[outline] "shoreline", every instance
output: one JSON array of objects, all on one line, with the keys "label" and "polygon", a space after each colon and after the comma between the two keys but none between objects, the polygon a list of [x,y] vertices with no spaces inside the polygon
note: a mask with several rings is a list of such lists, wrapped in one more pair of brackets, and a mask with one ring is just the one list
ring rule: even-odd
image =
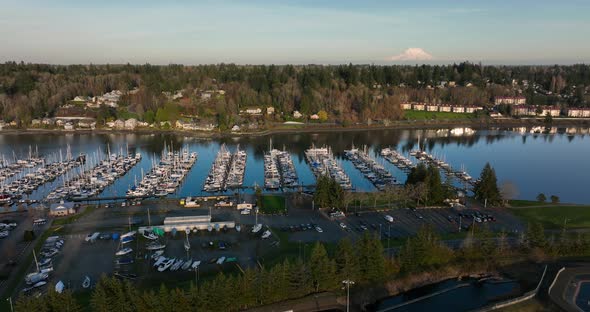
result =
[{"label": "shoreline", "polygon": [[16,129],[11,128],[0,130],[0,134],[110,134],[167,134],[180,135],[205,139],[215,139],[220,138],[249,136],[256,137],[277,134],[302,133],[332,132],[337,131],[341,132],[387,130],[437,129],[443,128],[468,127],[481,130],[496,127],[502,127],[506,128],[513,127],[567,127],[565,126],[577,127],[590,126],[590,119],[575,119],[569,118],[561,119],[555,118],[551,124],[547,124],[541,119],[533,118],[531,119],[488,119],[445,121],[436,122],[430,121],[398,121],[388,125],[370,125],[360,124],[347,126],[329,125],[323,125],[319,124],[311,126],[306,125],[301,127],[285,128],[277,127],[259,131],[247,132],[194,131],[182,130],[177,129],[169,130],[149,128],[143,128],[131,130],[119,129],[79,129],[73,130],[36,128]]}]

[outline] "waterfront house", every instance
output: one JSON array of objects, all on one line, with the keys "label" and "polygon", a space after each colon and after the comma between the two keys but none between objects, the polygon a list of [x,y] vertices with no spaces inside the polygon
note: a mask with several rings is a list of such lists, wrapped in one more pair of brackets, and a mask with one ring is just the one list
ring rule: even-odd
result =
[{"label": "waterfront house", "polygon": [[463,106],[453,106],[452,108],[452,112],[457,113],[465,113],[465,107]]},{"label": "waterfront house", "polygon": [[31,121],[31,125],[33,126],[37,126],[41,125],[41,120],[39,119],[34,119]]},{"label": "waterfront house", "polygon": [[231,129],[232,132],[236,132],[240,131],[240,127],[238,125],[234,125]]},{"label": "waterfront house", "polygon": [[310,119],[313,120],[319,120],[319,116],[316,114],[314,114],[310,116]]},{"label": "waterfront house", "polygon": [[68,122],[67,121],[64,125],[64,130],[68,130],[69,131],[74,130],[74,125],[72,123]]},{"label": "waterfront house", "polygon": [[43,118],[42,121],[41,121],[43,125],[48,125],[46,126],[54,125],[55,123],[54,119],[50,118]]},{"label": "waterfront house", "polygon": [[303,115],[298,111],[294,111],[293,113],[293,117],[296,119],[298,119],[302,117]]},{"label": "waterfront house", "polygon": [[4,121],[0,120],[0,130],[2,130],[6,125],[6,123]]},{"label": "waterfront house", "polygon": [[79,128],[88,129],[95,129],[96,127],[96,121],[85,120],[81,120],[83,121],[78,122],[78,126]]},{"label": "waterfront house", "polygon": [[535,116],[536,114],[535,110],[537,109],[533,106],[527,105],[516,105],[512,107],[512,115],[515,116]]},{"label": "waterfront house", "polygon": [[244,110],[242,110],[241,109],[240,114],[244,115],[242,114],[257,116],[262,115],[262,109],[260,108],[255,107],[253,108],[248,108]]},{"label": "waterfront house", "polygon": [[568,109],[568,117],[586,118],[590,118],[590,108],[572,108]]},{"label": "waterfront house", "polygon": [[452,111],[452,107],[449,105],[443,105],[439,106],[439,111],[442,112],[450,112]]},{"label": "waterfront house", "polygon": [[401,105],[400,105],[403,110],[411,110],[412,108],[412,104],[410,103],[401,103]]},{"label": "waterfront house", "polygon": [[267,115],[271,115],[275,113],[275,108],[271,106],[267,107],[266,111]]},{"label": "waterfront house", "polygon": [[560,107],[554,106],[544,106],[543,109],[541,116],[547,116],[548,114],[553,117],[557,117],[560,116],[561,111]]},{"label": "waterfront house", "polygon": [[412,105],[413,109],[413,110],[420,111],[424,111],[425,109],[425,104],[423,103],[415,103]]},{"label": "waterfront house", "polygon": [[111,127],[111,128],[118,129],[123,129],[125,126],[125,122],[123,120],[119,119],[118,119],[114,121]]},{"label": "waterfront house", "polygon": [[494,102],[495,105],[499,105],[503,104],[510,105],[522,105],[526,104],[526,98],[522,96],[497,96],[499,97],[495,97]]},{"label": "waterfront house", "polygon": [[479,106],[469,105],[470,106],[465,106],[465,113],[474,113],[479,110],[483,110],[483,107]]},{"label": "waterfront house", "polygon": [[427,104],[426,107],[426,111],[431,112],[436,112],[440,109],[439,108],[437,105],[433,104]]}]

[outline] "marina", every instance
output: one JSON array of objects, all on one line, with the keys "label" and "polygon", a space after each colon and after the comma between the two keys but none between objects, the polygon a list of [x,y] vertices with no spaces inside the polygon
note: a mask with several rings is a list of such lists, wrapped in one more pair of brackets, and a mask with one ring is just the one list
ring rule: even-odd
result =
[{"label": "marina", "polygon": [[224,143],[220,148],[214,161],[204,184],[203,191],[208,192],[219,192],[231,189],[242,188],[244,181],[244,176],[246,167],[247,153],[238,146],[233,154],[229,152]]},{"label": "marina", "polygon": [[[2,202],[9,203],[20,198],[27,197],[41,186],[55,180],[70,170],[81,165],[85,162],[85,155],[81,155],[75,159],[72,157],[70,148],[68,145],[65,158],[60,149],[59,155],[53,154],[46,158],[38,157],[32,158],[31,156],[26,160],[19,160],[15,162],[16,166],[10,166],[6,167],[4,173],[10,172],[10,174],[4,176],[0,183],[0,193],[2,196],[0,200],[0,205]],[[21,199],[25,202],[30,202],[33,200]]]},{"label": "marina", "polygon": [[125,157],[122,151],[118,154],[110,154],[110,150],[107,158],[103,160],[100,151],[93,156],[87,159],[83,166],[78,167],[78,172],[67,172],[65,176],[63,185],[56,188],[46,196],[46,200],[51,201],[57,201],[65,199],[82,198],[87,198],[94,197],[101,193],[106,187],[114,183],[116,179],[124,175],[141,160],[141,154],[137,153],[133,156],[128,153]]},{"label": "marina", "polygon": [[286,151],[280,151],[276,149],[272,149],[269,153],[264,155],[264,169],[265,189],[274,190],[281,188],[294,188],[299,186],[298,176],[292,159],[290,153]]},{"label": "marina", "polygon": [[395,185],[397,181],[387,169],[381,164],[380,164],[368,154],[366,145],[361,151],[353,146],[351,150],[344,150],[346,158],[350,160],[357,169],[362,172],[365,177],[370,180],[377,189],[381,191],[386,189],[386,187]]},{"label": "marina", "polygon": [[140,182],[133,185],[125,194],[129,197],[165,197],[170,194],[174,194],[182,182],[197,160],[197,152],[189,152],[188,148],[184,148],[180,151],[174,152],[170,151],[165,147],[163,151],[159,162],[157,164],[152,157],[152,170],[144,176],[142,172],[142,178]]},{"label": "marina", "polygon": [[389,162],[391,163],[404,172],[408,173],[415,165],[411,160],[395,150],[391,148],[385,148],[381,150],[380,155]]},{"label": "marina", "polygon": [[352,189],[352,186],[350,178],[335,159],[330,147],[324,147],[318,148],[313,146],[306,150],[305,153],[306,158],[310,167],[317,178],[323,175],[328,176],[335,180],[343,189],[348,190]]}]

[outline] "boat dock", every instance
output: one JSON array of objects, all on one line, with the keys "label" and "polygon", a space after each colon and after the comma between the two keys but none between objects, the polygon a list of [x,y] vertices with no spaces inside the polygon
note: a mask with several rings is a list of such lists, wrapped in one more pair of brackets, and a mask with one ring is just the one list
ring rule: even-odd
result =
[{"label": "boat dock", "polygon": [[388,170],[384,166],[380,164],[368,154],[366,145],[362,150],[353,147],[349,150],[345,150],[346,158],[350,160],[357,169],[362,172],[365,177],[379,190],[384,190],[388,186],[392,186],[396,184],[396,180]]},{"label": "boat dock", "polygon": [[244,175],[246,166],[247,154],[244,150],[240,150],[238,144],[236,151],[232,154],[231,158],[231,162],[227,176],[225,187],[225,189],[234,189],[241,188],[243,184]]},{"label": "boat dock", "polygon": [[189,152],[188,148],[184,148],[181,152],[175,152],[169,151],[165,148],[160,159],[159,163],[153,163],[152,169],[147,175],[143,176],[139,184],[136,184],[127,191],[127,196],[134,197],[164,197],[170,194],[174,194],[188,173],[196,162],[198,156],[196,152]]},{"label": "boat dock", "polygon": [[312,146],[311,148],[305,151],[305,155],[312,171],[317,178],[323,175],[329,176],[330,177],[340,184],[343,189],[348,190],[352,189],[350,178],[341,167],[335,159],[330,148],[324,147],[319,148]]},{"label": "boat dock", "polygon": [[398,152],[394,149],[389,148],[385,148],[380,151],[381,156],[398,168],[403,171],[407,173],[416,165],[412,161]]}]

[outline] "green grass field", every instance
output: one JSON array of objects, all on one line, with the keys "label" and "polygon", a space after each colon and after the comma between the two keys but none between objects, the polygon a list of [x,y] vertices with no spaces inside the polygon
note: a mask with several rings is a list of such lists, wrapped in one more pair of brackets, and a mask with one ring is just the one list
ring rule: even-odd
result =
[{"label": "green grass field", "polygon": [[590,228],[590,206],[565,206],[555,205],[555,206],[524,208],[510,208],[510,211],[517,216],[521,218],[526,222],[541,222],[545,228],[552,229],[562,228],[567,219],[567,228]]},{"label": "green grass field", "polygon": [[265,214],[282,213],[286,212],[285,199],[283,196],[271,195],[263,195],[261,198],[260,212]]},{"label": "green grass field", "polygon": [[511,207],[524,207],[539,206],[543,206],[552,205],[549,203],[545,202],[545,203],[537,201],[525,200],[511,200],[510,199],[509,204]]},{"label": "green grass field", "polygon": [[427,120],[438,119],[442,120],[449,119],[469,119],[473,117],[473,114],[469,113],[463,113],[441,112],[430,112],[424,111],[404,110],[404,118],[408,120]]}]

